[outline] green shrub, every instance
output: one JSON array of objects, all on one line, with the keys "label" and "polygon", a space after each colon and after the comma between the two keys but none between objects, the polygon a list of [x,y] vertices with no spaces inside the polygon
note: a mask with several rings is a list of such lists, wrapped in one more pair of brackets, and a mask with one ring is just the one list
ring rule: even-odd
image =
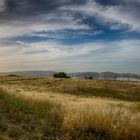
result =
[{"label": "green shrub", "polygon": [[56,73],[52,76],[55,78],[69,78],[71,77],[67,76],[67,74],[63,72],[58,72],[60,73]]}]

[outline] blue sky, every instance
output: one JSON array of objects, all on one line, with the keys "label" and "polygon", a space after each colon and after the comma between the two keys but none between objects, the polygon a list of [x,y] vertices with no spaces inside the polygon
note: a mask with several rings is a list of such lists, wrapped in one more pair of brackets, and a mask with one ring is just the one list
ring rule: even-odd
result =
[{"label": "blue sky", "polygon": [[35,0],[1,0],[0,5],[0,71],[15,71],[38,70],[47,70],[71,72],[84,71],[95,71],[99,72],[104,71],[123,72],[140,73],[140,11],[140,0]]}]

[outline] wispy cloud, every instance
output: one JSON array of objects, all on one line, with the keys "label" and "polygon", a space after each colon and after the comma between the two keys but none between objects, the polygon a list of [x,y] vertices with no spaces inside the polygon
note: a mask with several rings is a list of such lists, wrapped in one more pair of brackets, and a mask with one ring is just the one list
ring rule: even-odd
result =
[{"label": "wispy cloud", "polygon": [[[77,71],[81,69],[84,71],[97,71],[111,69],[121,71],[140,71],[139,59],[140,60],[139,54],[140,50],[140,11],[139,13],[140,5],[140,0],[107,0],[109,1],[101,0],[55,0],[57,1],[49,0],[1,0],[0,3],[0,64],[2,67],[0,71],[23,70],[41,69],[48,70]],[[129,67],[125,65],[129,63]]]},{"label": "wispy cloud", "polygon": [[[113,63],[113,65],[117,64],[114,68],[118,67],[118,64],[126,63],[130,61],[136,60],[140,60],[139,54],[140,48],[139,49],[140,44],[140,40],[125,40],[121,41],[105,42],[85,43],[87,44],[71,45],[73,46],[59,44],[58,42],[49,42],[29,43],[19,42],[13,43],[10,47],[9,43],[3,43],[3,47],[1,49],[0,65],[3,65],[3,70],[7,68],[8,66],[12,70],[16,70],[18,66],[19,68],[20,66],[20,70],[32,70],[32,68],[37,69],[41,68],[46,69],[51,69],[58,70],[56,69],[67,70],[66,65],[68,68],[68,65],[73,67],[77,66],[75,70],[82,65],[82,67],[87,67],[102,65],[103,65],[105,69],[106,67],[111,68]],[[64,66],[66,67],[59,67],[59,63]],[[98,70],[98,67],[95,69]],[[73,62],[73,66],[72,64],[71,62]]]},{"label": "wispy cloud", "polygon": [[83,14],[84,15],[89,16],[90,18],[94,17],[97,21],[99,23],[108,25],[112,28],[116,27],[114,28],[116,29],[121,28],[125,25],[130,27],[130,29],[135,30],[139,30],[140,28],[139,21],[140,23],[140,16],[139,11],[140,5],[140,1],[138,0],[132,1],[134,2],[127,0],[129,1],[122,0],[122,2],[121,2],[116,5],[107,5],[109,4],[104,5],[106,3],[104,2],[103,1],[103,5],[99,3],[97,1],[91,0],[92,1],[88,1],[85,5],[73,6],[65,6],[61,8],[63,9],[78,12]]}]

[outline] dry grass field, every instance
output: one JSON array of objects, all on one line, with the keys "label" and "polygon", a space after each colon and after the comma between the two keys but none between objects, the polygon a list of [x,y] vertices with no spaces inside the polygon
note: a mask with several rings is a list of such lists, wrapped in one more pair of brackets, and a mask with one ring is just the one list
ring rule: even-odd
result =
[{"label": "dry grass field", "polygon": [[0,139],[5,140],[65,140],[140,140],[140,83],[136,82],[112,81],[85,80],[71,79],[38,78],[16,77],[0,77]]}]

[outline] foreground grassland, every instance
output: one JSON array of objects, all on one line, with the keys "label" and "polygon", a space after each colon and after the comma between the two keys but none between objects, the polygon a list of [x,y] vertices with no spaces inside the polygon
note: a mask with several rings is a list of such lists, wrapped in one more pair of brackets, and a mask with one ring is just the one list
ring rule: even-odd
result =
[{"label": "foreground grassland", "polygon": [[0,77],[0,140],[139,140],[140,138],[140,83],[131,82],[111,81],[104,81],[64,79],[42,78],[35,78],[13,77]]}]

